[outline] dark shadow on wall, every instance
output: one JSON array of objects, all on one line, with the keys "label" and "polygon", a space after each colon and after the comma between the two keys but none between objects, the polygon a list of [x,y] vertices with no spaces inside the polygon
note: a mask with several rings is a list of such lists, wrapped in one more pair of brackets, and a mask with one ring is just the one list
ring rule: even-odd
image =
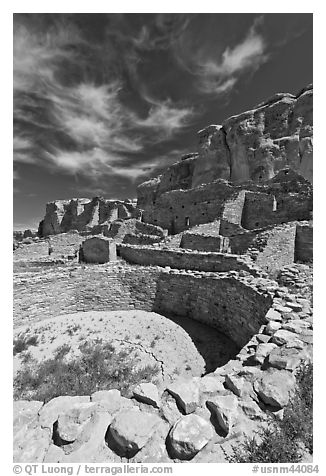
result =
[{"label": "dark shadow on wall", "polygon": [[205,374],[212,372],[217,368],[222,366],[235,357],[240,350],[240,347],[229,338],[214,328],[193,319],[189,317],[177,315],[169,315],[158,312],[185,330],[190,337],[200,355],[202,356],[205,362]]}]

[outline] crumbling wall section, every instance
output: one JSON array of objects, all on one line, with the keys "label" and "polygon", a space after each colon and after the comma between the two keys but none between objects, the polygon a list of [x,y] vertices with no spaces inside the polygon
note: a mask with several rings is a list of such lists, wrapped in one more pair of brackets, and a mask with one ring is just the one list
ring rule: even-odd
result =
[{"label": "crumbling wall section", "polygon": [[313,226],[311,221],[306,223],[298,224],[296,228],[295,243],[295,261],[306,262],[312,262],[313,258]]}]

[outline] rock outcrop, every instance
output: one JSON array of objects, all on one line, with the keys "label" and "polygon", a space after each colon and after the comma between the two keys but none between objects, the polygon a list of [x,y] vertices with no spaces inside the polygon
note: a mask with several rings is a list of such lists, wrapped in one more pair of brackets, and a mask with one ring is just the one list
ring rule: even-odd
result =
[{"label": "rock outcrop", "polygon": [[313,120],[312,116],[313,98],[313,90],[311,84],[295,96],[287,93],[280,93],[250,110],[226,119],[222,125],[211,125],[198,132],[199,138],[198,154],[190,154],[180,161],[170,167],[159,177],[150,180],[140,185],[138,189],[138,207],[146,209],[152,204],[163,194],[172,190],[186,190],[221,179],[237,183],[248,181],[261,182],[272,178],[282,169],[289,168],[295,171],[312,183],[312,166],[313,151],[312,139],[313,131]]}]

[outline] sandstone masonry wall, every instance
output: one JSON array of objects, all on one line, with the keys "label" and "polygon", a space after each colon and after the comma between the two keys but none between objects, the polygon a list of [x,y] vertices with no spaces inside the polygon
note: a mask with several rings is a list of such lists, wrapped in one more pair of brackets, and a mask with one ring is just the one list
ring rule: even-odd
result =
[{"label": "sandstone masonry wall", "polygon": [[258,266],[272,274],[277,272],[281,267],[294,263],[295,236],[297,223],[293,222],[261,230],[257,230],[245,231],[241,234],[233,236],[229,238],[230,248],[232,253],[241,254],[246,254],[252,258]]},{"label": "sandstone masonry wall", "polygon": [[89,230],[96,226],[109,224],[118,219],[134,218],[141,219],[141,212],[131,200],[119,201],[121,200],[108,200],[98,197],[92,199],[82,199],[78,198],[69,200],[57,200],[47,204],[45,218],[40,222],[38,233],[42,237],[55,234],[64,233],[73,230],[82,231]]},{"label": "sandstone masonry wall", "polygon": [[182,237],[180,247],[186,249],[201,251],[210,252],[228,252],[229,241],[227,237],[220,236],[214,236],[202,235],[198,233],[192,233],[184,233]]},{"label": "sandstone masonry wall", "polygon": [[256,269],[250,263],[235,255],[212,252],[207,252],[189,251],[182,249],[161,249],[147,246],[127,245],[119,245],[119,255],[128,262],[144,265],[153,265],[165,267],[167,266],[178,269],[184,269],[213,272],[237,271],[242,270],[256,274]]},{"label": "sandstone masonry wall", "polygon": [[296,228],[295,245],[295,261],[309,262],[313,260],[313,230],[312,223],[306,223],[304,224],[298,224]]},{"label": "sandstone masonry wall", "polygon": [[237,185],[222,180],[218,180],[189,190],[172,190],[160,195],[151,206],[145,206],[142,219],[147,223],[152,223],[168,230],[170,234],[176,234],[197,225],[220,220],[220,233],[228,236],[234,234],[244,229],[253,229],[294,220],[309,220],[312,207],[312,185],[292,170],[283,170],[270,180],[260,184],[249,182]]},{"label": "sandstone masonry wall", "polygon": [[177,314],[189,317],[214,327],[227,335],[240,346],[245,344],[264,322],[264,317],[272,302],[272,298],[267,295],[260,294],[240,281],[231,277],[223,277],[219,276],[209,277],[170,273],[161,275],[158,283],[156,300],[153,310],[164,314]]},{"label": "sandstone masonry wall", "polygon": [[[55,269],[36,277],[35,282],[23,278],[22,289],[17,281],[15,285],[17,292],[22,299],[17,298],[15,302],[14,317],[26,324],[26,319],[37,319],[75,312],[97,310],[110,311],[139,309],[156,312],[166,315],[182,315],[197,320],[216,328],[241,345],[253,335],[264,321],[264,317],[272,302],[268,279],[263,286],[259,285],[259,279],[249,275],[242,277],[235,271],[221,274],[179,270],[168,270],[161,267],[121,265],[117,263],[103,266],[87,266],[76,271],[60,271],[57,276]],[[26,308],[26,296],[29,304]]]}]

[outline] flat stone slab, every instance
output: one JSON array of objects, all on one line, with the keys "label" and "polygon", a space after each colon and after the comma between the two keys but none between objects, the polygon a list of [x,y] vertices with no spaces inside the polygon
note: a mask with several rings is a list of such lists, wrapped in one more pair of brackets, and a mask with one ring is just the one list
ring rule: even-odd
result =
[{"label": "flat stone slab", "polygon": [[104,390],[95,392],[91,396],[91,401],[98,403],[98,411],[104,411],[108,412],[113,415],[123,408],[132,408],[134,405],[131,400],[121,396],[120,391],[116,389],[112,389],[110,390]]},{"label": "flat stone slab", "polygon": [[268,364],[272,367],[285,370],[294,371],[300,364],[305,358],[304,354],[302,351],[295,348],[277,347],[268,355]]},{"label": "flat stone slab", "polygon": [[182,417],[174,424],[169,434],[169,441],[173,452],[173,456],[183,460],[191,460],[199,451],[203,449],[214,435],[214,432],[211,424],[199,416],[194,414],[190,414]]},{"label": "flat stone slab", "polygon": [[311,327],[311,323],[306,321],[307,320],[292,320],[288,322],[283,324],[282,327],[285,330],[299,334],[303,333],[305,330],[310,328]]},{"label": "flat stone slab", "polygon": [[133,389],[133,391],[134,397],[138,400],[142,402],[153,406],[158,408],[160,405],[160,398],[158,390],[156,386],[152,383],[142,383],[138,385]]},{"label": "flat stone slab", "polygon": [[287,344],[291,342],[293,343],[297,342],[300,343],[300,339],[298,335],[298,334],[295,333],[284,329],[280,329],[275,332],[271,338],[271,342],[276,344],[278,345],[282,345]]},{"label": "flat stone slab", "polygon": [[16,427],[18,428],[27,423],[31,421],[37,417],[39,412],[43,405],[43,401],[29,401],[22,400],[18,401],[13,401],[13,418],[14,428]]},{"label": "flat stone slab", "polygon": [[209,394],[213,393],[213,394],[225,391],[225,389],[222,382],[223,382],[223,377],[221,377],[213,373],[212,374],[208,374],[198,379],[200,392],[203,393],[209,393]]},{"label": "flat stone slab", "polygon": [[268,321],[277,321],[282,322],[282,317],[281,313],[272,308],[270,309],[269,309],[265,316],[265,319]]}]

